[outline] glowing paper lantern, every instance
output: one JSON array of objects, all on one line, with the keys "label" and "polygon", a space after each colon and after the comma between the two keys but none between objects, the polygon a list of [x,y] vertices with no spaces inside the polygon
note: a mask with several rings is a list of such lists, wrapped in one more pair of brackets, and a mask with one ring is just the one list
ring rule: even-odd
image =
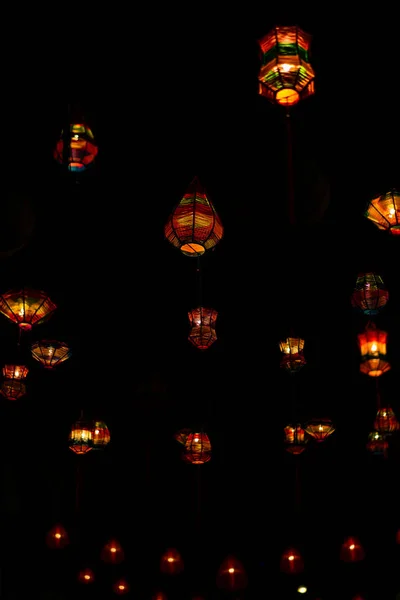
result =
[{"label": "glowing paper lantern", "polygon": [[274,28],[258,42],[261,50],[261,65],[258,77],[259,81],[259,94],[266,97],[270,102],[286,106],[296,105],[300,99],[308,97],[314,93],[314,81],[315,77],[313,69],[309,61],[309,55],[311,36],[295,25]]},{"label": "glowing paper lantern", "polygon": [[81,455],[85,454],[91,450],[93,446],[93,437],[92,433],[93,427],[92,423],[82,420],[78,420],[72,427],[69,436],[69,448],[76,454]]},{"label": "glowing paper lantern", "polygon": [[367,444],[367,448],[372,454],[385,456],[388,450],[389,444],[386,438],[386,435],[381,433],[377,431],[369,432]]},{"label": "glowing paper lantern", "polygon": [[0,388],[0,392],[7,400],[17,400],[26,394],[26,386],[24,382],[29,371],[27,367],[23,365],[5,365],[2,371],[4,379]]},{"label": "glowing paper lantern", "polygon": [[308,442],[308,438],[306,434],[305,429],[299,424],[295,425],[289,425],[284,428],[285,441],[285,445],[286,451],[294,455],[298,455],[302,453],[305,449]]},{"label": "glowing paper lantern", "polygon": [[93,571],[89,568],[86,568],[79,571],[78,576],[78,582],[87,585],[85,584],[90,584],[94,582],[95,580],[95,576]]},{"label": "glowing paper lantern", "polygon": [[340,560],[346,562],[359,562],[365,558],[365,552],[363,547],[358,539],[354,537],[348,537],[343,543],[340,550]]},{"label": "glowing paper lantern", "polygon": [[202,256],[205,252],[214,248],[218,242],[222,239],[224,231],[222,224],[213,204],[208,197],[205,190],[196,176],[192,181],[183,197],[170,215],[164,228],[164,233],[165,237],[172,245],[180,250],[185,256],[194,257]]},{"label": "glowing paper lantern", "polygon": [[21,329],[30,330],[33,325],[39,325],[48,319],[57,307],[50,299],[45,292],[34,290],[28,288],[24,288],[20,290],[12,290],[0,296],[0,312],[13,322],[17,324]]},{"label": "glowing paper lantern", "polygon": [[120,543],[115,539],[110,539],[103,547],[101,553],[101,560],[106,563],[117,564],[121,563],[124,559],[124,552]]},{"label": "glowing paper lantern", "polygon": [[227,556],[218,569],[216,581],[218,588],[232,592],[245,589],[248,584],[247,574],[242,563],[235,556]]},{"label": "glowing paper lantern", "polygon": [[109,444],[111,438],[109,429],[106,424],[102,421],[95,421],[92,429],[92,433],[93,449],[102,448]]},{"label": "glowing paper lantern", "polygon": [[120,578],[117,582],[114,583],[113,588],[114,593],[121,595],[125,594],[129,592],[129,586],[127,582],[124,578]]},{"label": "glowing paper lantern", "polygon": [[394,189],[373,199],[368,204],[364,216],[376,225],[380,230],[384,230],[393,235],[400,235],[400,194]]},{"label": "glowing paper lantern", "polygon": [[211,443],[207,434],[203,432],[198,433],[190,433],[186,439],[185,450],[182,456],[183,460],[186,462],[197,465],[204,464],[211,460]]},{"label": "glowing paper lantern", "polygon": [[[85,171],[93,162],[98,153],[98,148],[95,142],[93,134],[90,128],[84,123],[71,123],[69,134],[67,141],[68,147],[68,155],[67,166],[69,171],[77,173]],[[64,148],[65,138],[63,130],[61,136],[55,147],[54,154],[55,160],[60,164],[65,164],[65,155]]]},{"label": "glowing paper lantern", "polygon": [[371,316],[378,314],[383,307],[387,304],[389,297],[389,293],[380,275],[373,272],[368,272],[366,273],[361,273],[357,276],[356,284],[351,297],[351,303],[352,307],[362,312],[366,315]]},{"label": "glowing paper lantern", "polygon": [[283,355],[281,359],[280,366],[291,373],[295,373],[301,369],[306,363],[306,361],[303,355],[304,343],[303,339],[295,337],[290,337],[279,343],[279,348]]},{"label": "glowing paper lantern", "polygon": [[374,425],[375,430],[381,434],[389,434],[399,430],[400,426],[393,409],[389,406],[382,408],[378,409],[377,413],[375,418]]},{"label": "glowing paper lantern", "polygon": [[160,569],[162,573],[169,575],[176,575],[180,573],[184,570],[184,563],[181,555],[176,548],[168,548],[161,557],[160,562]]},{"label": "glowing paper lantern", "polygon": [[32,344],[31,351],[33,358],[42,364],[47,369],[52,369],[67,360],[72,354],[71,350],[66,343],[54,340],[42,340]]},{"label": "glowing paper lantern", "polygon": [[194,346],[200,350],[205,350],[211,346],[217,339],[216,330],[215,330],[218,313],[217,310],[200,307],[189,312],[188,315],[190,326],[190,330],[188,339]]},{"label": "glowing paper lantern", "polygon": [[61,549],[69,544],[69,537],[67,532],[64,527],[60,524],[56,524],[47,534],[46,539],[46,543],[49,548],[54,549]]},{"label": "glowing paper lantern", "polygon": [[282,555],[280,561],[280,570],[284,573],[290,575],[295,575],[301,573],[304,569],[304,562],[301,554],[295,547],[290,547],[285,550]]},{"label": "glowing paper lantern", "polygon": [[330,419],[324,419],[326,418],[319,419],[315,418],[308,422],[305,428],[306,433],[315,439],[316,441],[321,442],[325,441],[335,430],[333,423]]}]

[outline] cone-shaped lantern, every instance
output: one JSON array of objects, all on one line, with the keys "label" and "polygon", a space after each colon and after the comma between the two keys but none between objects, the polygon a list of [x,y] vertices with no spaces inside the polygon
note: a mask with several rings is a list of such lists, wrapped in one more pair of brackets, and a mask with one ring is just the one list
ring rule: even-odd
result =
[{"label": "cone-shaped lantern", "polygon": [[306,433],[312,437],[319,442],[325,441],[335,430],[333,423],[330,419],[324,418],[314,418],[308,422],[305,428]]},{"label": "cone-shaped lantern", "polygon": [[300,99],[308,97],[314,93],[314,71],[309,61],[309,56],[311,36],[295,25],[274,28],[258,42],[261,50],[261,65],[258,77],[259,81],[259,94],[263,95],[271,102],[286,106],[296,105]]},{"label": "cone-shaped lantern", "polygon": [[66,343],[54,340],[41,340],[31,345],[31,351],[33,358],[42,364],[47,369],[52,369],[65,361],[70,357],[72,353],[69,347]]},{"label": "cone-shaped lantern", "polygon": [[216,321],[218,314],[217,310],[201,307],[199,307],[189,312],[188,313],[190,328],[188,339],[194,346],[200,350],[206,350],[217,340],[216,329]]},{"label": "cone-shaped lantern", "polygon": [[354,289],[351,298],[351,303],[352,307],[362,312],[366,315],[372,316],[378,314],[383,307],[387,304],[389,297],[389,293],[380,275],[373,272],[366,272],[358,275]]},{"label": "cone-shaped lantern", "polygon": [[196,176],[192,181],[183,197],[170,215],[164,228],[164,233],[165,237],[172,245],[180,250],[185,256],[194,257],[202,256],[205,252],[213,249],[223,236],[224,231],[223,226],[211,200],[208,197],[205,190],[200,183]]},{"label": "cone-shaped lantern", "polygon": [[373,199],[368,204],[364,216],[372,222],[381,230],[386,230],[389,234],[396,235],[400,235],[400,194],[394,189]]},{"label": "cone-shaped lantern", "polygon": [[50,299],[45,292],[26,288],[19,290],[12,290],[0,296],[0,312],[13,322],[19,325],[21,329],[30,330],[33,325],[37,325],[42,323],[50,317],[56,308],[56,306]]}]

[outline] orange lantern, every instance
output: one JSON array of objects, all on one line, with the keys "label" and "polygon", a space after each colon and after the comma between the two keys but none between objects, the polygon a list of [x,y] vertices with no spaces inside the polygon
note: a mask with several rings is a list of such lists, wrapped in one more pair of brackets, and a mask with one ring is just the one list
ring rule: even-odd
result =
[{"label": "orange lantern", "polygon": [[185,462],[198,465],[206,463],[211,460],[211,443],[207,434],[203,432],[198,433],[190,433],[187,437],[185,445],[185,449],[182,457]]},{"label": "orange lantern", "polygon": [[27,377],[29,370],[26,366],[22,365],[4,365],[2,372],[4,379],[9,380],[23,380]]},{"label": "orange lantern", "polygon": [[386,332],[378,329],[373,323],[369,323],[364,333],[358,334],[358,343],[361,355],[360,371],[372,377],[379,377],[390,369],[390,365],[385,359],[387,348],[386,349],[387,336]]},{"label": "orange lantern", "polygon": [[93,449],[101,448],[109,444],[111,438],[109,430],[106,424],[102,421],[95,421],[93,426],[92,435]]},{"label": "orange lantern", "polygon": [[184,570],[184,563],[180,553],[174,548],[168,548],[161,557],[160,562],[160,569],[162,573],[169,575],[176,575],[180,573]]},{"label": "orange lantern", "polygon": [[106,543],[102,549],[101,554],[101,560],[106,563],[113,564],[117,564],[121,563],[124,559],[124,552],[122,548],[120,543],[115,539],[111,539]]},{"label": "orange lantern", "polygon": [[392,189],[392,190],[373,199],[368,204],[364,216],[376,225],[380,230],[384,230],[393,235],[400,235],[400,195],[396,190]]},{"label": "orange lantern", "polygon": [[304,568],[304,562],[301,554],[295,547],[290,547],[284,551],[281,557],[280,562],[280,570],[284,573],[290,575],[295,575],[303,572]]},{"label": "orange lantern", "polygon": [[192,257],[197,257],[202,256],[205,252],[214,248],[218,242],[222,239],[224,231],[222,224],[213,204],[208,197],[205,190],[196,176],[190,184],[186,192],[169,217],[164,228],[164,233],[165,237],[172,245],[180,250],[185,256]]},{"label": "orange lantern", "polygon": [[69,544],[69,537],[67,532],[64,527],[60,524],[56,524],[47,534],[46,539],[46,543],[49,548],[54,549],[61,549]]},{"label": "orange lantern", "polygon": [[247,574],[242,563],[234,556],[228,556],[223,561],[218,570],[216,579],[217,587],[224,590],[233,591],[242,590],[246,588],[248,583]]},{"label": "orange lantern", "polygon": [[91,450],[93,446],[93,440],[92,431],[93,427],[91,422],[86,421],[82,420],[82,419],[73,424],[69,436],[69,448],[76,454],[80,455],[85,454]]},{"label": "orange lantern", "polygon": [[367,448],[372,454],[382,455],[386,455],[389,445],[385,435],[377,431],[373,431],[368,435]]},{"label": "orange lantern", "polygon": [[259,81],[259,94],[263,95],[270,101],[287,107],[297,104],[300,99],[308,97],[314,93],[314,81],[315,77],[313,69],[309,61],[309,55],[311,36],[296,26],[274,27],[270,32],[259,41],[262,62],[258,77]]},{"label": "orange lantern", "polygon": [[359,273],[356,282],[356,284],[351,297],[351,303],[352,307],[362,312],[366,315],[372,316],[378,314],[383,307],[387,304],[389,297],[389,293],[380,275],[373,272],[367,272],[365,273]]},{"label": "orange lantern", "polygon": [[17,400],[26,394],[26,386],[23,382],[27,376],[29,370],[26,366],[20,365],[5,365],[2,371],[4,380],[0,388],[0,392],[7,400]]},{"label": "orange lantern", "polygon": [[189,312],[188,315],[190,326],[190,331],[188,339],[194,346],[200,350],[205,350],[211,346],[217,339],[215,327],[218,314],[217,310],[201,307],[199,307]]},{"label": "orange lantern", "polygon": [[365,552],[361,544],[357,538],[353,537],[348,537],[343,543],[341,547],[340,554],[340,560],[346,562],[357,562],[362,561],[365,557]]},{"label": "orange lantern", "polygon": [[[60,164],[67,162],[67,166],[69,171],[77,173],[85,171],[93,162],[98,153],[98,148],[95,142],[93,134],[90,128],[84,123],[70,123],[69,134],[66,141],[64,131],[61,132],[61,136],[57,143],[53,154],[56,161]],[[65,156],[64,147],[65,141],[67,144],[67,157]]]},{"label": "orange lantern", "polygon": [[71,355],[71,351],[68,345],[62,342],[51,340],[42,340],[31,345],[31,351],[33,358],[42,364],[47,369],[51,369],[67,360]]},{"label": "orange lantern", "polygon": [[375,430],[381,434],[388,434],[392,433],[396,431],[400,428],[400,425],[392,408],[389,406],[387,407],[378,409],[374,423]]},{"label": "orange lantern", "polygon": [[129,592],[129,586],[127,582],[123,577],[116,582],[114,583],[113,588],[114,593],[121,595],[125,594]]},{"label": "orange lantern", "polygon": [[305,430],[300,424],[294,425],[289,425],[284,428],[285,442],[286,450],[290,453],[294,455],[298,455],[302,453],[305,449],[308,442],[308,438]]},{"label": "orange lantern", "polygon": [[0,296],[0,312],[13,322],[17,324],[23,330],[30,330],[33,325],[39,325],[48,319],[57,307],[43,291],[32,290],[26,287],[21,290],[12,290]]},{"label": "orange lantern", "polygon": [[335,427],[330,419],[320,419],[314,418],[307,424],[305,428],[305,432],[316,440],[316,441],[321,442],[325,440],[335,431]]},{"label": "orange lantern", "polygon": [[94,582],[95,578],[94,572],[89,568],[85,568],[78,572],[78,582],[84,584],[90,584]]},{"label": "orange lantern", "polygon": [[304,344],[304,340],[300,338],[293,337],[289,337],[284,341],[279,342],[279,348],[283,355],[280,364],[280,366],[292,373],[294,373],[301,369],[306,363],[306,361],[303,355]]}]

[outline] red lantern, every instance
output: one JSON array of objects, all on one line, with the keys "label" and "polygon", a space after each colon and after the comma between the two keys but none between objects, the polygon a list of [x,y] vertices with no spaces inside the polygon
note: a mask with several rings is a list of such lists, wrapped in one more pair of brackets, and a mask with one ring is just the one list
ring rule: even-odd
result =
[{"label": "red lantern", "polygon": [[282,555],[280,561],[280,570],[284,573],[290,575],[295,575],[301,573],[304,569],[304,562],[301,554],[295,547],[291,547],[286,549]]},{"label": "red lantern", "polygon": [[343,543],[341,547],[340,554],[340,560],[346,562],[357,562],[362,561],[365,557],[365,552],[361,544],[357,538],[353,537],[348,537]]},{"label": "red lantern", "polygon": [[[67,142],[68,146],[68,170],[77,173],[85,171],[93,162],[98,153],[98,148],[95,142],[93,134],[90,128],[84,123],[71,123]],[[63,131],[54,151],[54,159],[60,164],[65,164],[64,147],[64,133]]]},{"label": "red lantern", "polygon": [[81,455],[85,454],[91,450],[93,446],[92,429],[92,423],[81,419],[73,424],[69,436],[69,448],[76,454]]},{"label": "red lantern", "polygon": [[387,332],[378,329],[375,324],[369,323],[364,333],[358,334],[358,343],[361,355],[360,371],[372,377],[378,377],[390,369],[390,365],[385,359],[387,348]]},{"label": "red lantern", "polygon": [[2,371],[4,379],[9,380],[23,380],[27,377],[29,370],[26,366],[22,365],[5,365]]},{"label": "red lantern", "polygon": [[124,559],[124,552],[119,542],[115,539],[111,539],[106,543],[102,549],[101,554],[101,560],[106,563],[117,564],[121,563]]},{"label": "red lantern", "polygon": [[306,363],[306,361],[303,355],[304,344],[304,340],[300,338],[290,337],[285,340],[279,343],[279,347],[283,355],[281,359],[280,366],[284,368],[291,373],[295,373],[301,369]]},{"label": "red lantern", "polygon": [[89,568],[83,568],[78,574],[78,582],[84,584],[90,584],[94,582],[95,578],[94,572]]},{"label": "red lantern", "polygon": [[175,247],[179,249],[185,256],[194,257],[198,257],[202,255],[207,251],[213,249],[223,236],[223,227],[214,207],[196,176],[192,181],[183,197],[169,217],[164,229],[165,238]]},{"label": "red lantern", "polygon": [[373,431],[368,435],[367,448],[372,454],[383,455],[385,456],[389,448],[389,444],[387,440],[385,435],[377,431]]},{"label": "red lantern", "polygon": [[188,315],[190,326],[189,341],[200,350],[205,350],[211,346],[217,339],[216,330],[215,332],[216,321],[218,314],[217,310],[201,307],[199,307],[189,312]]},{"label": "red lantern", "polygon": [[211,460],[211,443],[207,434],[203,432],[198,433],[190,433],[186,439],[185,450],[182,457],[185,462],[198,465],[206,463]]},{"label": "red lantern", "polygon": [[184,570],[184,563],[182,558],[179,552],[174,548],[168,548],[161,557],[160,564],[160,569],[162,573],[169,575],[176,575],[180,573]]},{"label": "red lantern", "polygon": [[20,290],[12,290],[0,296],[0,312],[14,323],[18,324],[21,329],[30,330],[33,325],[39,325],[48,319],[57,307],[43,291],[39,291],[26,288]]},{"label": "red lantern", "polygon": [[388,301],[389,297],[389,293],[383,281],[381,276],[373,272],[369,272],[365,273],[360,273],[357,278],[355,288],[353,291],[351,298],[351,305],[366,315],[374,315],[378,314]]},{"label": "red lantern", "polygon": [[216,580],[218,589],[221,589],[231,591],[244,590],[247,586],[248,581],[247,578],[247,574],[242,563],[234,556],[229,556],[224,559],[218,570]]},{"label": "red lantern", "polygon": [[294,425],[289,425],[284,428],[285,442],[286,451],[294,455],[298,455],[302,453],[305,449],[308,442],[308,438],[304,429],[300,424]]},{"label": "red lantern", "polygon": [[69,537],[67,532],[64,527],[60,524],[56,524],[47,534],[46,539],[46,543],[49,548],[54,549],[61,549],[69,544]]},{"label": "red lantern", "polygon": [[335,430],[335,427],[330,419],[320,419],[314,418],[306,425],[305,429],[306,433],[312,437],[318,442],[322,442],[328,438]]},{"label": "red lantern", "polygon": [[5,380],[2,384],[0,389],[0,393],[8,400],[14,401],[19,399],[25,395],[27,390],[25,385],[22,381],[14,380]]},{"label": "red lantern", "polygon": [[399,423],[394,412],[391,407],[387,407],[381,408],[377,411],[376,417],[374,422],[374,426],[375,430],[381,434],[389,434],[397,431],[400,427]]},{"label": "red lantern", "polygon": [[33,358],[42,364],[47,369],[51,369],[67,360],[71,355],[71,351],[68,345],[65,343],[53,340],[43,340],[34,343],[31,347],[31,351]]},{"label": "red lantern", "polygon": [[125,594],[129,592],[129,586],[127,582],[123,577],[116,582],[114,583],[113,588],[114,593],[121,595]]},{"label": "red lantern", "polygon": [[392,235],[400,235],[400,194],[394,189],[377,197],[369,202],[366,210],[364,216],[374,223],[380,230],[385,230]]},{"label": "red lantern", "polygon": [[105,447],[109,443],[111,438],[109,429],[106,424],[102,421],[95,421],[94,424],[92,433],[93,449]]}]

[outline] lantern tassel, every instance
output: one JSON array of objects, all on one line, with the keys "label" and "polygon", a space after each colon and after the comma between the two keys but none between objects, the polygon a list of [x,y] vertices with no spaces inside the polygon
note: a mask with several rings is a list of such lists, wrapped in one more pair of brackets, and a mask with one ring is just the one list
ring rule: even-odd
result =
[{"label": "lantern tassel", "polygon": [[293,146],[292,135],[291,116],[288,108],[287,110],[286,115],[287,146],[287,161],[288,173],[288,210],[289,222],[291,226],[295,225],[295,206],[294,181],[293,158]]}]

